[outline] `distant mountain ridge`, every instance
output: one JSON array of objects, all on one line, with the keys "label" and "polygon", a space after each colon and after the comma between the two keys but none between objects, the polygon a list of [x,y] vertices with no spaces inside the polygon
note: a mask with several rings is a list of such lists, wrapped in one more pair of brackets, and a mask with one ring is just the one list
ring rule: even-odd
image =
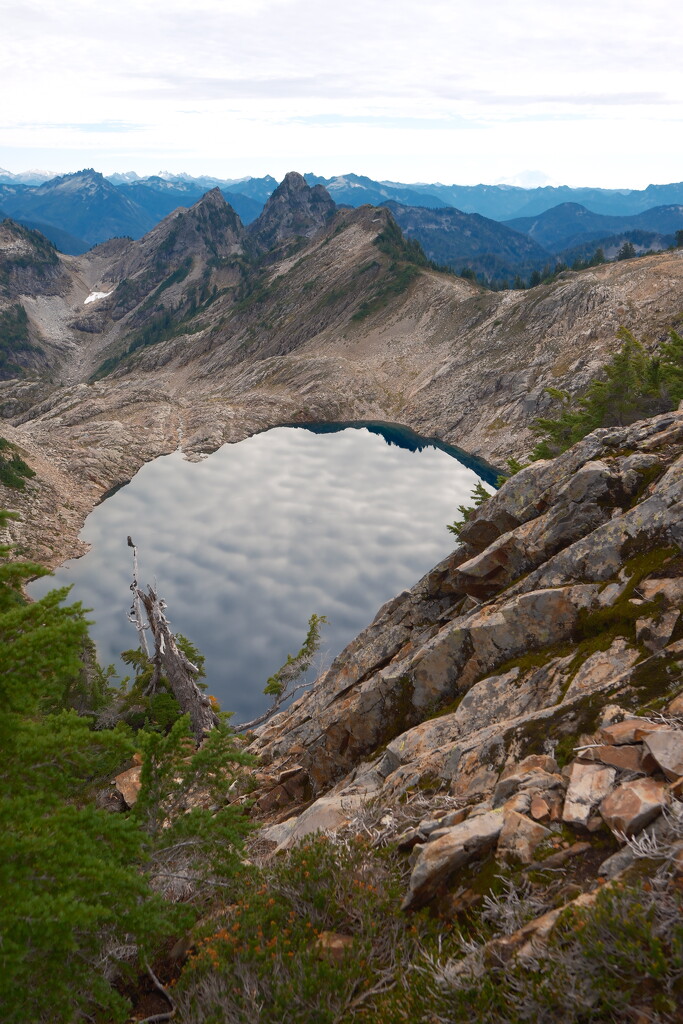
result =
[{"label": "distant mountain ridge", "polygon": [[563,203],[535,217],[515,218],[504,222],[508,228],[525,233],[550,252],[557,252],[591,239],[598,239],[634,230],[638,230],[670,234],[683,227],[683,205],[677,204],[658,206],[638,214],[627,216],[608,216],[594,213],[578,203]]},{"label": "distant mountain ridge", "polygon": [[402,205],[392,201],[385,201],[382,205],[387,207],[406,236],[418,240],[428,258],[438,264],[450,267],[457,272],[467,269],[490,280],[513,282],[518,275],[526,279],[536,270],[540,271],[551,259],[550,253],[529,236],[491,219],[477,214],[469,214],[453,208],[426,209],[421,207]]},{"label": "distant mountain ridge", "polygon": [[[297,176],[299,191],[302,182],[313,190],[326,218],[334,208],[389,205],[405,233],[421,243],[429,258],[458,272],[469,270],[488,282],[508,283],[575,258],[584,259],[588,241],[615,254],[625,239],[634,244],[637,252],[668,247],[683,224],[683,183],[655,186],[639,191],[571,188],[550,186],[528,188],[500,185],[455,186],[381,182],[353,173],[326,178],[310,173]],[[113,237],[140,238],[178,208],[191,208],[209,191],[217,188],[244,226],[256,224],[280,187],[272,176],[226,179],[165,172],[144,177],[131,172],[106,177],[92,168],[29,185],[14,174],[4,181],[0,173],[0,205],[6,214],[20,223],[43,232],[64,253],[76,255]],[[536,210],[524,216],[509,217],[510,210]],[[595,206],[620,208],[617,212],[601,212]],[[659,200],[658,205],[641,210],[641,205]],[[305,223],[299,235],[307,238]],[[257,233],[266,231],[262,222]]]}]

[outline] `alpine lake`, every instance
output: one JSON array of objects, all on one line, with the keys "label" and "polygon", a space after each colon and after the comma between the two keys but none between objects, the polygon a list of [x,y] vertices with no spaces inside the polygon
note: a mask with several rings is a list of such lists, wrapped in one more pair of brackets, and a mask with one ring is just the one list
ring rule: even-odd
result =
[{"label": "alpine lake", "polygon": [[479,479],[491,490],[495,489],[496,471],[443,442],[422,438],[406,428],[376,423],[278,427],[221,448],[198,462],[187,461],[179,451],[146,464],[129,483],[115,490],[90,513],[80,537],[92,546],[86,556],[68,561],[51,576],[34,581],[26,589],[36,599],[57,586],[73,585],[69,600],[79,600],[86,609],[101,666],[112,665],[122,678],[131,671],[120,661],[120,651],[138,646],[137,632],[127,617],[131,604],[132,554],[126,539],[130,535],[138,548],[139,584],[156,583],[173,630],[190,638],[204,655],[207,689],[238,722],[252,718],[269,704],[262,691],[268,677],[303,644],[312,612],[327,617],[313,678],[372,620],[382,604],[413,584],[454,548],[455,539],[447,528]]}]

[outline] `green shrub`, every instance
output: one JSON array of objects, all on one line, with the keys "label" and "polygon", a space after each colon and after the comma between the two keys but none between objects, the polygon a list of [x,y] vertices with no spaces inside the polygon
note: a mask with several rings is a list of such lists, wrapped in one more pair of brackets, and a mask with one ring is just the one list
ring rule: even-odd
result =
[{"label": "green shrub", "polygon": [[34,478],[36,474],[26,462],[21,458],[15,445],[0,436],[0,482],[8,487],[20,490],[24,489],[26,480]]},{"label": "green shrub", "polygon": [[[281,858],[243,876],[237,898],[200,931],[194,952],[182,974],[176,992],[183,1021],[232,1023],[258,1020],[263,1024],[295,1021],[299,1024],[332,1024],[345,1019],[393,981],[399,964],[407,963],[417,948],[417,932],[400,914],[399,907],[403,889],[400,864],[392,855],[373,853],[364,841],[322,837],[311,839]],[[325,931],[344,936],[351,942],[337,960],[322,948]]]},{"label": "green shrub", "polygon": [[479,480],[472,490],[470,496],[471,505],[458,505],[458,511],[460,514],[460,519],[455,520],[452,524],[447,524],[447,529],[458,538],[462,529],[469,520],[476,509],[484,503],[491,495]]},{"label": "green shrub", "polygon": [[[38,565],[7,560],[10,548],[0,545],[0,745],[4,754],[0,774],[0,1001],[3,1024],[65,1024],[86,1018],[112,1024],[128,1019],[129,1005],[116,988],[116,978],[136,976],[142,965],[195,920],[208,890],[227,885],[234,875],[248,822],[241,808],[227,805],[226,798],[240,765],[250,760],[237,750],[227,728],[216,729],[196,753],[186,718],[177,720],[166,735],[156,732],[133,733],[126,727],[94,730],[93,719],[65,709],[70,695],[81,679],[88,627],[80,604],[63,605],[69,588],[50,592],[39,601],[28,603],[20,596],[23,581],[46,572]],[[142,789],[132,812],[115,814],[97,807],[95,796],[138,750],[143,750]],[[0,512],[0,526],[10,513]]]},{"label": "green shrub", "polygon": [[590,432],[600,427],[628,424],[642,418],[672,409],[683,397],[683,339],[674,331],[670,332],[670,341],[662,345],[659,353],[649,354],[630,332],[623,327],[617,332],[622,344],[620,349],[604,367],[604,377],[593,381],[582,396],[574,398],[567,392],[552,388],[545,389],[561,405],[558,416],[537,419],[531,428],[541,438],[532,455],[533,459],[552,458],[564,451]]},{"label": "green shrub", "polygon": [[0,312],[0,379],[21,376],[24,372],[24,368],[17,361],[17,357],[21,353],[41,352],[40,348],[30,342],[28,317],[24,308],[19,302]]}]

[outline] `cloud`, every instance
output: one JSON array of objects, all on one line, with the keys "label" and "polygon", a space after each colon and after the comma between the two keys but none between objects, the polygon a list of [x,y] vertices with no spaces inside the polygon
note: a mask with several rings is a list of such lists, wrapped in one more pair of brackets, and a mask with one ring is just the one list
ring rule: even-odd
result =
[{"label": "cloud", "polygon": [[213,77],[171,74],[165,75],[134,72],[127,76],[131,82],[140,83],[136,91],[141,97],[161,99],[175,97],[185,100],[248,99],[258,99],[309,98],[313,96],[324,96],[347,97],[350,93],[349,83],[339,76],[328,74],[318,74],[306,76],[252,78],[248,77]]},{"label": "cloud", "polygon": [[[534,0],[512,7],[504,0],[486,0],[478,6],[459,0],[426,0],[418,7],[403,0],[346,0],[342,5],[309,0],[198,0],[189,7],[184,0],[125,0],[99,8],[95,18],[86,0],[62,0],[58,6],[43,0],[24,0],[3,10],[3,59],[0,65],[0,89],[11,98],[13,123],[0,130],[0,144],[46,154],[32,158],[57,166],[49,148],[80,152],[87,137],[94,158],[106,152],[110,170],[121,169],[111,140],[120,137],[122,158],[142,171],[197,161],[193,169],[228,177],[286,169],[299,163],[326,175],[354,166],[359,172],[398,179],[490,180],[508,170],[538,165],[561,180],[581,162],[587,175],[599,172],[605,185],[623,166],[612,152],[628,132],[632,180],[677,175],[675,148],[683,115],[683,73],[671,0],[601,0],[573,0],[571,5]],[[572,136],[573,153],[556,148],[564,123],[582,125]]]},{"label": "cloud", "polygon": [[494,92],[479,90],[470,90],[464,93],[452,94],[488,105],[512,106],[516,107],[532,105],[563,105],[581,107],[592,106],[596,107],[607,106],[634,106],[672,104],[679,101],[661,92],[620,92],[584,93],[534,93],[522,94]]},{"label": "cloud", "polygon": [[5,131],[13,130],[62,131],[70,131],[88,133],[118,133],[137,132],[145,130],[150,126],[142,124],[111,120],[91,123],[81,122],[17,122],[13,124],[0,125],[0,130]]}]

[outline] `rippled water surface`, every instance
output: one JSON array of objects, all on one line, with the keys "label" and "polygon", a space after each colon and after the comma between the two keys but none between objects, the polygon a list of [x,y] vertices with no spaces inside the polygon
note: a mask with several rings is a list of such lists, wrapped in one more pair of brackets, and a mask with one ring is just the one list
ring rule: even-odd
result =
[{"label": "rippled water surface", "polygon": [[312,612],[328,616],[321,650],[327,664],[374,616],[381,604],[413,583],[452,549],[454,538],[445,530],[483,471],[470,469],[447,452],[433,446],[413,451],[388,442],[374,426],[370,429],[277,428],[222,448],[198,464],[185,461],[179,453],[156,459],[91,513],[80,536],[93,546],[84,558],[70,561],[51,578],[34,582],[28,590],[36,598],[58,584],[73,583],[72,597],[92,609],[93,633],[101,664],[117,663],[120,651],[137,645],[134,627],[126,620],[130,602],[131,558],[127,535],[138,544],[141,582],[156,580],[174,630],[189,636],[206,656],[207,682],[225,709],[235,710],[239,719],[251,717],[267,705],[262,690],[268,676],[301,644]]}]

